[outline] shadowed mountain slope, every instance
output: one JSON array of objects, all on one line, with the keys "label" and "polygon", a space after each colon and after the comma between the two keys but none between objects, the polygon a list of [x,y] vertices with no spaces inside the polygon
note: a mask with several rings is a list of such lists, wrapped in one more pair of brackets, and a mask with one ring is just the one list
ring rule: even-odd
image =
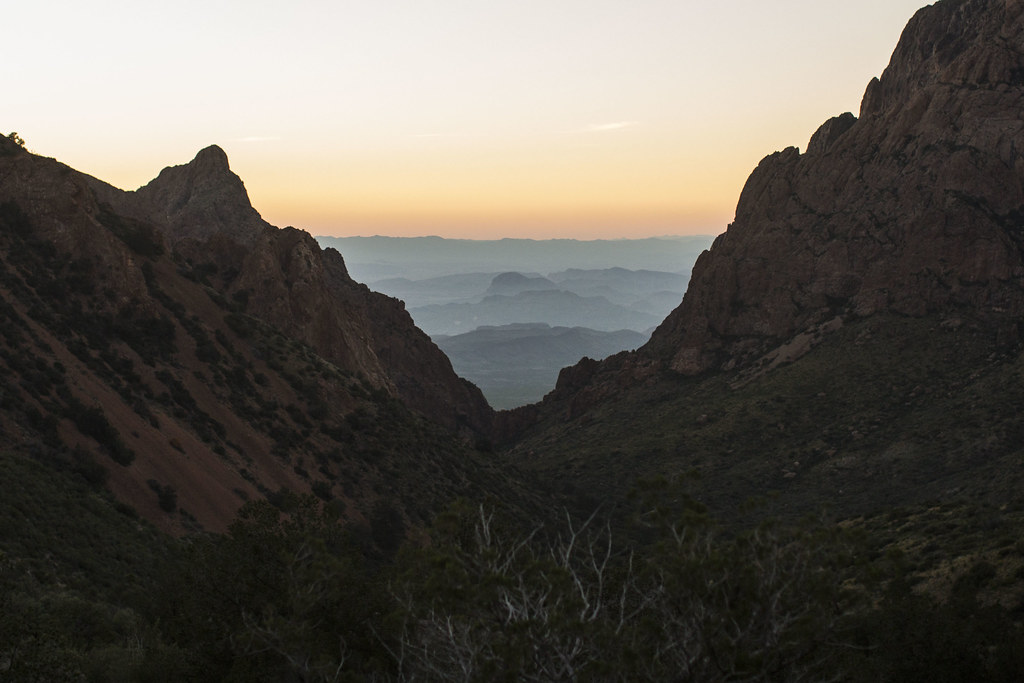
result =
[{"label": "shadowed mountain slope", "polygon": [[310,345],[324,358],[361,372],[418,411],[448,427],[466,426],[481,433],[489,429],[490,411],[478,390],[455,376],[447,359],[413,323],[401,302],[372,292],[349,277],[343,258],[335,249],[322,249],[307,233],[290,228],[278,229],[264,222],[250,205],[242,183],[228,168],[226,155],[217,146],[201,151],[189,165],[165,169],[155,180],[135,193],[122,194],[118,205],[127,213],[152,221],[163,215],[162,228],[173,247],[195,267],[208,271],[213,281],[226,296],[244,299],[246,311]]},{"label": "shadowed mountain slope", "polygon": [[868,84],[858,119],[847,113],[824,124],[812,138],[804,154],[793,148],[766,157],[751,175],[740,196],[734,223],[696,263],[689,290],[681,305],[656,332],[643,355],[686,375],[754,361],[799,334],[843,316],[865,317],[881,310],[916,316],[932,313],[970,316],[1014,341],[1024,308],[1022,241],[1024,237],[1024,119],[1024,5],[1000,0],[949,0],[921,10],[909,23],[884,75]]},{"label": "shadowed mountain slope", "polygon": [[[859,119],[848,113],[824,123],[802,154],[795,147],[767,156],[748,179],[739,199],[735,220],[698,259],[685,297],[641,350],[603,366],[601,372],[632,372],[638,377],[668,369],[686,375],[795,359],[824,334],[848,320],[884,311],[913,316],[938,315],[976,320],[1013,344],[1024,309],[1024,141],[1024,6],[1001,0],[948,0],[921,10],[908,25],[886,71],[868,85]],[[566,378],[589,374],[580,369]]]},{"label": "shadowed mountain slope", "polygon": [[[813,509],[825,500],[842,502],[848,512],[914,497],[968,490],[980,495],[996,476],[1001,482],[1020,481],[1020,402],[999,377],[1018,374],[1024,295],[1024,104],[1024,3],[1001,0],[946,0],[921,10],[909,23],[883,76],[869,83],[859,117],[847,113],[823,124],[803,155],[794,147],[764,158],[741,192],[734,222],[697,261],[684,299],[640,350],[597,362],[586,360],[561,372],[557,388],[540,404],[501,414],[503,433],[517,443],[511,456],[533,464],[550,479],[616,498],[637,475],[699,468],[706,493],[732,505],[748,495],[780,491],[791,508]],[[723,439],[717,446],[705,440],[712,431]]]},{"label": "shadowed mountain slope", "polygon": [[307,233],[268,226],[251,207],[241,183],[218,148],[204,149],[191,164],[164,170],[159,178],[135,193],[121,191],[56,162],[30,154],[12,140],[0,139],[0,358],[0,449],[66,462],[82,470],[167,529],[223,528],[244,500],[288,490],[311,491],[336,504],[353,520],[370,521],[380,505],[394,505],[398,518],[415,523],[480,475],[504,491],[509,484],[470,447],[489,429],[491,412],[478,389],[455,375],[447,358],[413,323],[399,301],[372,292],[349,278],[340,253],[322,250]]}]

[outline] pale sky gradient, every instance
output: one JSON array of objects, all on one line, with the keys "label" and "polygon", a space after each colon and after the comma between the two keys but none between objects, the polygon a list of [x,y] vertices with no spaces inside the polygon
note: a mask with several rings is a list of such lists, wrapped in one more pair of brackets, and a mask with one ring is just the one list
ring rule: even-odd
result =
[{"label": "pale sky gradient", "polygon": [[0,44],[4,93],[0,108],[0,132],[18,131],[31,149],[126,189],[136,189],[166,166],[188,162],[202,146],[220,144],[245,183],[255,208],[271,223],[332,235],[439,235],[451,237],[607,238],[721,232],[731,220],[743,181],[763,156],[791,145],[803,148],[819,124],[842,111],[857,112],[867,82],[882,72],[907,21],[926,0],[287,0],[181,0],[173,3],[142,0],[35,0],[7,13],[16,24]]}]

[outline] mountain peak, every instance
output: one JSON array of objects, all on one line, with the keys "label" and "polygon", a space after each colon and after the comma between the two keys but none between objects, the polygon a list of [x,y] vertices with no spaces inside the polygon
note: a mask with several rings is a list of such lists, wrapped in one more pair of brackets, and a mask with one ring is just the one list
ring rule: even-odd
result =
[{"label": "mountain peak", "polygon": [[164,168],[157,178],[135,192],[154,221],[167,227],[169,240],[173,243],[189,238],[205,239],[216,234],[224,235],[244,244],[250,243],[268,226],[252,206],[242,181],[230,168],[227,154],[216,144],[202,149],[188,164]]},{"label": "mountain peak", "polygon": [[1017,337],[1016,322],[1024,312],[1024,252],[1021,231],[1024,208],[1024,171],[1017,152],[1024,144],[1024,20],[1024,4],[1019,0],[944,0],[919,11],[908,24],[885,72],[868,87],[859,119],[848,113],[824,123],[802,155],[794,148],[767,156],[749,178],[741,194],[733,224],[698,261],[682,303],[654,334],[644,353],[685,375],[791,357],[794,340],[815,340],[844,321],[884,311],[911,316],[969,317],[1009,340]]},{"label": "mountain peak", "polygon": [[1020,85],[1024,71],[1021,57],[1024,45],[1024,4],[1017,0],[945,0],[919,10],[907,25],[887,67],[880,79],[873,79],[868,85],[861,108],[861,116],[880,114],[910,104],[921,90],[937,84],[983,86]]},{"label": "mountain peak", "polygon": [[213,144],[199,151],[194,159],[189,165],[194,167],[203,169],[209,172],[221,173],[230,171],[229,161],[226,153],[220,146]]}]

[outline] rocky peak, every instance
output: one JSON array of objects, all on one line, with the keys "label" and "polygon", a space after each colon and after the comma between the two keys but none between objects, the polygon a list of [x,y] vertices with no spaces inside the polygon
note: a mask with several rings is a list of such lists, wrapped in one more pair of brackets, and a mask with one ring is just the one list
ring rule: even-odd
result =
[{"label": "rocky peak", "polygon": [[921,10],[910,20],[881,79],[872,79],[862,103],[861,116],[880,115],[907,104],[915,94],[935,84],[990,86],[1001,84],[1020,86],[1024,81],[1024,64],[1021,59],[1024,37],[1020,30],[1024,4],[1017,0],[944,0]]},{"label": "rocky peak", "polygon": [[[261,227],[220,149],[203,150],[190,165],[168,169],[141,193],[124,192],[52,160],[34,155],[0,136],[0,450],[77,471],[97,486],[104,480],[118,497],[167,530],[225,529],[241,502],[275,490],[312,491],[326,501],[337,495],[352,518],[367,519],[382,490],[394,501],[407,494],[418,512],[430,508],[429,500],[468,485],[479,471],[460,441],[488,433],[493,414],[479,390],[456,376],[446,357],[413,322],[402,304],[352,281],[337,250],[322,251],[310,234],[291,228]],[[230,235],[232,226],[259,229],[251,244],[241,244]],[[426,424],[398,405],[399,401],[463,437]],[[219,198],[249,212],[221,215],[213,203]],[[193,231],[169,246],[162,236],[183,227]],[[188,515],[167,508],[167,491]],[[379,471],[371,462],[384,459],[390,464]],[[206,215],[222,222],[201,224]]]},{"label": "rocky peak", "polygon": [[136,211],[142,211],[146,218],[164,227],[172,244],[185,239],[204,239],[216,234],[229,237],[241,244],[251,244],[265,228],[269,227],[252,206],[242,180],[230,170],[227,154],[219,147],[215,145],[202,149],[190,163],[163,169],[158,177],[135,193]]},{"label": "rocky peak", "polygon": [[852,113],[847,112],[839,116],[833,117],[819,127],[808,143],[806,153],[810,155],[824,154],[828,152],[836,141],[856,123],[857,119]]},{"label": "rocky peak", "polygon": [[199,152],[191,163],[164,169],[154,181],[117,201],[119,209],[153,223],[165,233],[178,258],[217,276],[212,282],[227,295],[247,301],[247,312],[312,347],[319,355],[346,370],[364,375],[373,385],[403,400],[409,407],[450,428],[487,433],[492,412],[479,389],[456,376],[447,358],[415,324],[400,301],[378,294],[350,279],[342,256],[335,250],[323,251],[312,235],[292,227],[280,229],[266,223],[251,205],[241,179],[230,170],[224,150],[213,145]]},{"label": "rocky peak", "polygon": [[444,353],[413,322],[401,301],[373,292],[350,278],[341,254],[332,249],[326,251],[306,232],[292,228],[279,229],[265,222],[251,205],[242,181],[230,170],[226,153],[216,145],[202,150],[191,163],[164,169],[154,181],[134,192],[125,192],[52,161],[25,152],[16,143],[0,144],[0,202],[12,197],[32,210],[41,234],[65,251],[104,264],[111,306],[123,307],[147,291],[139,260],[124,243],[144,241],[154,253],[170,247],[175,265],[232,301],[245,303],[245,312],[312,348],[321,357],[347,372],[362,376],[372,385],[440,424],[459,431],[488,433],[493,413],[479,389],[458,377]]},{"label": "rocky peak", "polygon": [[574,419],[633,386],[661,377],[666,370],[687,375],[740,368],[748,376],[798,359],[827,336],[854,319],[887,312],[903,316],[932,316],[949,325],[969,324],[1004,345],[1020,342],[1024,328],[1024,117],[1024,0],[944,0],[919,11],[908,24],[885,72],[868,86],[859,118],[849,113],[828,120],[814,133],[803,155],[795,146],[766,156],[751,174],[740,194],[734,221],[696,261],[685,297],[641,349],[597,362],[586,360],[561,372],[556,388],[542,403],[499,415],[498,427],[508,439],[555,411]]},{"label": "rocky peak", "polygon": [[230,172],[229,161],[226,153],[222,148],[217,145],[211,145],[199,151],[194,159],[190,164],[195,170],[197,175],[223,175]]},{"label": "rocky peak", "polygon": [[867,88],[859,119],[848,113],[826,122],[813,136],[804,155],[793,147],[766,157],[752,173],[741,193],[734,222],[698,260],[685,298],[638,355],[686,374],[747,364],[791,360],[845,318],[887,310],[906,315],[967,315],[1007,339],[1017,338],[1017,322],[1024,313],[1024,162],[1019,152],[1024,143],[1024,4],[1018,0],[945,0],[918,12],[908,25],[886,71]]}]

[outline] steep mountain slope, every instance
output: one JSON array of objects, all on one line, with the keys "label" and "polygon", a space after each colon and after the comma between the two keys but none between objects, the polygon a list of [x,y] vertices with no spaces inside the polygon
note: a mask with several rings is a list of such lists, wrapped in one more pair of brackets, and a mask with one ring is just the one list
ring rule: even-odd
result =
[{"label": "steep mountain slope", "polygon": [[136,192],[111,197],[109,188],[98,188],[122,212],[161,227],[174,249],[194,267],[205,273],[221,293],[245,304],[244,310],[311,346],[319,355],[347,369],[358,370],[420,412],[451,428],[463,425],[482,433],[489,428],[490,411],[478,390],[455,376],[445,356],[415,327],[401,302],[376,294],[349,278],[342,256],[334,249],[323,250],[307,233],[290,228],[277,229],[263,221],[251,206],[240,179],[230,171],[225,153],[215,146],[202,150],[189,165],[164,169],[158,178]]},{"label": "steep mountain slope", "polygon": [[466,444],[487,431],[491,411],[476,388],[455,376],[447,359],[411,321],[400,302],[374,293],[348,278],[341,256],[294,229],[276,230],[260,220],[219,148],[204,149],[190,165],[169,169],[138,193],[125,193],[51,160],[34,156],[6,137],[0,148],[0,449],[63,463],[110,487],[118,496],[167,529],[224,528],[244,499],[310,489],[355,520],[389,519],[392,526],[428,518],[431,507],[448,500],[471,481],[505,491],[503,476]]},{"label": "steep mountain slope", "polygon": [[1024,239],[1024,119],[1024,7],[1018,2],[998,0],[947,0],[919,12],[909,23],[885,73],[867,87],[859,118],[846,114],[826,122],[812,138],[804,154],[793,148],[766,157],[748,180],[740,196],[734,223],[696,263],[688,296],[654,336],[644,357],[663,361],[679,373],[696,374],[728,364],[750,362],[797,335],[841,316],[866,316],[881,310],[914,316],[932,313],[969,316],[1014,341],[1024,306],[1022,243]]},{"label": "steep mountain slope", "polygon": [[[585,361],[563,371],[557,389],[541,404],[502,415],[503,433],[520,439],[511,456],[533,464],[548,477],[616,496],[635,475],[697,468],[703,471],[705,492],[727,506],[751,494],[786,490],[785,504],[807,510],[826,500],[842,503],[848,512],[897,500],[956,491],[1008,490],[987,483],[1020,481],[1020,403],[999,376],[1019,373],[1021,320],[1024,313],[1024,158],[1024,4],[1013,0],[945,0],[920,11],[908,25],[885,73],[867,87],[859,118],[849,113],[828,121],[813,136],[804,155],[792,148],[766,157],[745,183],[733,223],[698,260],[683,301],[638,352],[619,354],[602,363]],[[712,431],[723,440],[715,445],[705,440]]]}]

